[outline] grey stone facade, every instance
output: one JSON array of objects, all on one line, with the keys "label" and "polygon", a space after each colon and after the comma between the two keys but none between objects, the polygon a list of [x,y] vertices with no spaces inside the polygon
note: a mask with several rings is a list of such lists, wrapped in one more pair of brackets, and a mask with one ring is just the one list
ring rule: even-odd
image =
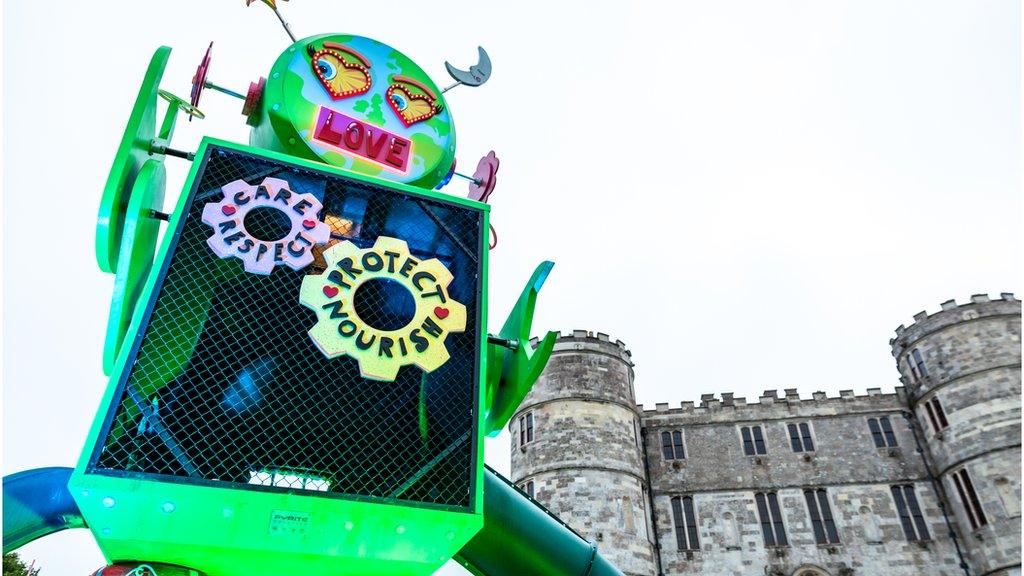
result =
[{"label": "grey stone facade", "polygon": [[[659,404],[652,410],[635,405],[631,355],[622,342],[582,330],[561,336],[546,370],[510,422],[512,480],[593,542],[628,575],[783,576],[923,575],[946,576],[1020,575],[1020,401],[1020,302],[1005,293],[997,301],[976,295],[969,304],[945,303],[937,314],[918,314],[912,327],[900,327],[891,343],[903,385],[890,395],[871,388],[863,397],[844,390],[835,398],[819,392],[802,399],[796,390],[767,391],[754,403],[727,393],[704,395],[699,403]],[[771,528],[785,534],[785,546],[767,544],[757,498],[762,498]],[[682,453],[672,446],[663,454],[662,433],[680,432]],[[956,484],[966,468],[977,505],[962,501],[972,497]],[[925,405],[938,396],[945,420],[934,422]],[[760,426],[764,454],[755,447],[754,436],[742,432]],[[683,541],[678,539],[673,497],[677,499]],[[813,447],[803,445],[800,424],[805,424]],[[777,500],[780,518],[772,516],[769,498]],[[915,517],[906,498],[913,497],[921,513]],[[813,524],[809,491],[819,522]],[[791,439],[790,424],[797,426],[798,440]],[[532,419],[532,438],[527,438],[527,418]],[[692,503],[692,522],[687,522],[686,506]],[[884,418],[892,434],[876,426]],[[893,487],[901,494],[902,516]]]}]

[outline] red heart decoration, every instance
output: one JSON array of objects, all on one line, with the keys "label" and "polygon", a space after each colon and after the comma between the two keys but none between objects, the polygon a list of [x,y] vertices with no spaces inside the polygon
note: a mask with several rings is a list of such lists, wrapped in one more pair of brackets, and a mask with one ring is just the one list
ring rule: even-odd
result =
[{"label": "red heart decoration", "polygon": [[302,222],[304,228],[308,229],[312,229],[316,226],[317,222],[314,220],[307,219]]},{"label": "red heart decoration", "polygon": [[435,307],[434,312],[439,319],[443,319],[447,318],[450,312],[447,308],[439,307]]},{"label": "red heart decoration", "polygon": [[236,207],[230,205],[226,205],[222,207],[222,213],[227,216],[230,216],[236,213]]},{"label": "red heart decoration", "polygon": [[324,286],[322,290],[324,294],[330,298],[335,297],[339,293],[339,289],[334,286]]}]

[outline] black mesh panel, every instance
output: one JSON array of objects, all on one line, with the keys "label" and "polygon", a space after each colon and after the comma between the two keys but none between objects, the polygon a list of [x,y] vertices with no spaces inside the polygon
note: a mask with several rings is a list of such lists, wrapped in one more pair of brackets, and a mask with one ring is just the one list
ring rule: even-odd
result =
[{"label": "black mesh panel", "polygon": [[[92,462],[93,473],[172,476],[176,480],[264,490],[300,490],[327,495],[411,502],[463,509],[472,505],[476,430],[475,398],[478,383],[480,260],[483,212],[266,159],[252,154],[211,146],[194,184],[184,221],[177,226],[175,243],[134,348]],[[349,240],[366,249],[381,235],[403,239],[416,259],[438,258],[454,275],[448,295],[467,306],[466,331],[446,336],[450,360],[428,375],[415,366],[402,366],[394,383],[362,379],[356,361],[346,356],[328,360],[306,333],[318,321],[315,313],[298,302],[303,276],[322,272],[325,265],[318,248],[315,263],[300,272],[280,264],[267,276],[245,272],[238,258],[218,258],[205,243],[214,231],[200,220],[205,204],[222,200],[221,186],[238,179],[257,185],[267,176],[286,180],[294,192],[314,194],[325,206],[320,218],[332,226],[332,243]],[[361,318],[384,329],[410,316],[409,296],[401,286],[363,285]],[[271,235],[277,224],[270,213],[255,221]]]}]

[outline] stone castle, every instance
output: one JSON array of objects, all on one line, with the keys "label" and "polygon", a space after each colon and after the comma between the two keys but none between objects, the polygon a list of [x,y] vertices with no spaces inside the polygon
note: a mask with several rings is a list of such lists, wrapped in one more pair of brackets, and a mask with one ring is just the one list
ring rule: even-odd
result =
[{"label": "stone castle", "polygon": [[512,481],[591,541],[627,575],[777,576],[946,576],[1021,575],[1021,303],[1008,293],[997,299],[978,294],[962,306],[948,300],[935,314],[918,313],[910,327],[900,326],[890,342],[902,383],[892,395],[870,388],[863,397],[842,390],[836,398],[817,391],[807,400],[793,390],[768,390],[754,403],[728,393],[703,395],[699,403],[659,404],[652,410],[635,404],[632,356],[622,342],[582,330],[560,336],[547,368],[510,423]]}]

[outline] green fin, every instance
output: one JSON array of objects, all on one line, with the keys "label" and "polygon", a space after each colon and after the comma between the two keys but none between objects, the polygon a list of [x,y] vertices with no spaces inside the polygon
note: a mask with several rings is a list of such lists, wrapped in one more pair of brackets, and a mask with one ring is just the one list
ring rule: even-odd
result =
[{"label": "green fin", "polygon": [[546,260],[538,265],[498,335],[503,339],[517,342],[515,350],[496,344],[488,344],[488,365],[485,402],[485,433],[493,437],[505,426],[545,367],[553,349],[557,334],[549,331],[534,349],[530,343],[530,331],[538,293],[555,263]]}]

